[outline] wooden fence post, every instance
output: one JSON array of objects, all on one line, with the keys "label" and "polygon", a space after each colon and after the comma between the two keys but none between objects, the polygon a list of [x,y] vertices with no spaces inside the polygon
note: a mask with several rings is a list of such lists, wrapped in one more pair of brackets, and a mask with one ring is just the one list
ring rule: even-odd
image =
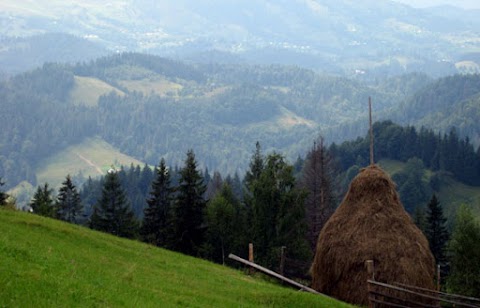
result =
[{"label": "wooden fence post", "polygon": [[[372,260],[368,260],[366,261],[365,262],[365,266],[367,267],[368,279],[366,280],[371,280],[373,281],[375,280],[374,265],[374,261]],[[369,282],[367,281],[367,288],[369,303],[369,308],[375,308],[375,303],[370,300],[370,297],[375,295],[371,295],[372,290],[373,291],[371,286]]]},{"label": "wooden fence post", "polygon": [[[249,262],[255,263],[254,262],[254,258],[253,243],[249,243],[249,252],[248,257]],[[253,274],[254,270],[251,266],[249,269],[249,273],[250,275]]]},{"label": "wooden fence post", "polygon": [[280,269],[279,267],[280,273],[283,277],[284,275],[285,259],[285,254],[286,246],[282,246],[281,249],[280,267]]},{"label": "wooden fence post", "polygon": [[440,291],[441,287],[441,277],[440,266],[438,263],[437,268],[437,291]]}]

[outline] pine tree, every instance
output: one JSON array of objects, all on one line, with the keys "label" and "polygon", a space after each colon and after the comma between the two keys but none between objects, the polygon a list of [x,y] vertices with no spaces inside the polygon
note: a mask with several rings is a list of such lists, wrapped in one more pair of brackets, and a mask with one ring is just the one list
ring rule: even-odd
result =
[{"label": "pine tree", "polygon": [[425,235],[427,228],[427,220],[426,213],[424,207],[420,206],[415,207],[413,218],[415,224]]},{"label": "pine tree", "polygon": [[[8,203],[7,202],[8,195],[4,192],[0,190],[0,206],[4,206]],[[2,182],[2,180],[0,177],[0,187],[1,187],[6,183]]]},{"label": "pine tree", "polygon": [[267,157],[265,166],[258,179],[251,184],[252,200],[252,218],[253,242],[256,248],[256,260],[260,263],[268,267],[272,267],[278,265],[278,258],[282,245],[288,248],[290,258],[305,262],[310,257],[308,243],[305,237],[306,230],[304,200],[306,195],[304,192],[295,187],[295,179],[293,175],[293,167],[285,162],[282,156],[274,153]]},{"label": "pine tree", "polygon": [[207,229],[205,245],[204,249],[207,256],[214,261],[220,263],[225,264],[225,257],[227,253],[231,252],[234,245],[236,228],[235,220],[239,218],[236,212],[235,201],[229,200],[233,194],[229,185],[228,184],[224,184],[220,193],[214,196],[208,203],[206,209],[206,217]]},{"label": "pine tree", "polygon": [[264,168],[264,159],[263,155],[261,151],[261,146],[259,142],[257,140],[256,145],[256,149],[251,159],[250,166],[250,167],[245,176],[245,183],[247,187],[247,189],[250,189],[250,187],[256,179],[257,180],[258,180]]},{"label": "pine tree", "polygon": [[90,219],[90,228],[124,237],[131,238],[135,237],[137,231],[138,225],[126,196],[125,192],[121,186],[116,172],[112,171],[106,175],[101,198],[94,207],[92,215]]},{"label": "pine tree", "polygon": [[451,270],[447,282],[447,291],[468,296],[480,297],[480,226],[469,208],[463,205],[458,210],[451,240],[448,247],[451,256],[450,261]]},{"label": "pine tree", "polygon": [[208,200],[212,199],[222,188],[223,184],[222,176],[219,172],[215,171],[213,175],[213,178],[208,182],[206,191],[205,195],[205,199]]},{"label": "pine tree", "polygon": [[446,220],[443,215],[443,211],[437,198],[435,194],[434,194],[431,199],[427,206],[427,215],[426,236],[429,242],[430,248],[435,258],[437,264],[444,267],[446,263],[445,250],[449,235],[445,225],[446,224]]},{"label": "pine tree", "polygon": [[305,188],[308,193],[305,203],[306,219],[308,227],[307,237],[313,254],[315,252],[318,236],[323,227],[335,210],[336,204],[334,189],[333,171],[332,160],[323,144],[323,138],[320,138],[318,143],[314,143],[313,149],[308,153],[305,165],[303,169],[300,187]]},{"label": "pine tree", "polygon": [[426,185],[423,180],[425,170],[423,162],[419,159],[415,157],[408,160],[403,172],[397,174],[398,178],[402,173],[406,180],[400,185],[399,183],[399,192],[401,199],[403,205],[408,213],[412,214],[416,206],[423,203],[427,201],[428,196],[426,190]]},{"label": "pine tree", "polygon": [[203,219],[205,204],[203,197],[206,189],[203,183],[203,178],[197,168],[197,164],[193,150],[188,150],[184,166],[180,171],[180,180],[177,189],[177,194],[172,213],[172,229],[169,242],[169,246],[173,249],[183,253],[195,256],[199,254],[203,239],[204,231],[205,227],[203,223]]},{"label": "pine tree", "polygon": [[170,175],[164,159],[162,158],[157,169],[155,167],[155,177],[151,187],[150,196],[146,201],[148,205],[144,211],[144,217],[141,232],[143,241],[159,246],[165,246],[167,242],[167,236],[169,213],[171,209],[171,205],[173,196],[173,190],[170,183]]},{"label": "pine tree", "polygon": [[75,185],[71,181],[70,175],[67,175],[66,180],[62,184],[57,197],[56,208],[56,212],[57,218],[71,223],[77,223],[78,219],[81,214],[83,209],[83,205],[81,203],[80,196]]},{"label": "pine tree", "polygon": [[245,189],[243,193],[243,199],[245,206],[248,224],[252,225],[247,229],[247,238],[253,239],[254,235],[253,220],[253,214],[254,200],[252,196],[255,184],[260,178],[261,174],[264,170],[265,166],[264,157],[261,151],[261,147],[259,142],[257,140],[255,151],[251,158],[249,169],[245,174],[243,186]]},{"label": "pine tree", "polygon": [[52,194],[53,196],[53,189],[50,189],[48,183],[45,183],[43,187],[39,186],[30,203],[30,205],[33,209],[33,213],[44,216],[49,217],[55,217],[55,208],[53,199]]}]

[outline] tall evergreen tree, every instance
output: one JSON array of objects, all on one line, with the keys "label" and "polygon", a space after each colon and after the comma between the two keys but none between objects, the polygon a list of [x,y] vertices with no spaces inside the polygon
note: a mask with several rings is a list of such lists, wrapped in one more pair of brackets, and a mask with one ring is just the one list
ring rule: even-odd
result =
[{"label": "tall evergreen tree", "polygon": [[232,200],[233,194],[229,185],[228,184],[224,184],[221,191],[208,202],[206,209],[206,216],[207,230],[204,250],[206,255],[211,259],[219,263],[225,264],[225,257],[227,253],[231,252],[234,245],[237,225],[235,221],[240,218],[236,212],[236,205],[234,200]]},{"label": "tall evergreen tree", "polygon": [[100,199],[94,207],[92,216],[90,218],[90,228],[124,237],[131,238],[135,237],[138,226],[137,222],[131,209],[124,190],[121,186],[117,175],[115,171],[111,170],[106,176],[104,185],[102,191],[102,195]]},{"label": "tall evergreen tree", "polygon": [[256,248],[256,260],[260,263],[268,267],[272,267],[278,265],[278,258],[282,246],[286,246],[289,252],[290,258],[302,261],[306,261],[310,256],[308,243],[305,238],[306,227],[305,218],[304,198],[306,194],[295,187],[295,179],[293,175],[293,167],[285,162],[283,157],[278,154],[272,154],[267,157],[265,167],[261,173],[259,179],[255,181],[251,184],[252,192],[252,216],[253,242]]},{"label": "tall evergreen tree", "polygon": [[450,261],[451,269],[449,277],[447,279],[447,291],[468,296],[480,297],[480,226],[469,208],[464,205],[462,205],[457,212],[457,216],[455,222],[451,240],[448,247],[450,254]]},{"label": "tall evergreen tree", "polygon": [[444,218],[443,211],[437,198],[434,193],[431,199],[427,206],[427,217],[426,232],[426,236],[429,242],[430,248],[435,258],[437,264],[443,267],[445,266],[446,262],[445,252],[446,246],[449,236],[448,232],[446,228],[446,218]]},{"label": "tall evergreen tree", "polygon": [[425,171],[424,165],[421,160],[415,157],[408,160],[404,170],[405,171],[397,173],[395,178],[397,179],[402,176],[405,178],[402,184],[398,183],[399,187],[399,192],[401,199],[406,211],[411,214],[412,214],[416,206],[420,205],[428,200],[427,189],[425,182],[424,183],[423,178]]},{"label": "tall evergreen tree", "polygon": [[[7,200],[8,196],[4,191],[0,190],[0,206],[5,206],[7,204]],[[5,184],[0,177],[0,187],[1,187]]]},{"label": "tall evergreen tree", "polygon": [[210,180],[207,184],[207,187],[205,195],[205,199],[208,200],[212,199],[222,188],[223,184],[223,182],[221,174],[217,171],[215,171],[212,178]]},{"label": "tall evergreen tree", "polygon": [[248,223],[252,225],[247,230],[247,237],[251,239],[254,237],[253,218],[253,211],[254,203],[253,192],[255,184],[260,178],[262,172],[264,171],[265,165],[264,157],[261,151],[261,145],[257,140],[255,151],[250,160],[249,169],[246,173],[244,179],[244,185],[245,190],[243,193],[243,199],[245,206]]},{"label": "tall evergreen tree", "polygon": [[199,254],[201,246],[203,241],[205,228],[203,219],[205,204],[203,197],[206,190],[201,173],[197,169],[197,164],[193,150],[188,150],[184,166],[180,171],[180,180],[177,189],[177,194],[172,213],[172,230],[170,235],[169,246],[174,249],[183,253],[195,256]]},{"label": "tall evergreen tree", "polygon": [[165,246],[167,242],[167,235],[169,215],[173,196],[173,189],[170,183],[170,175],[164,159],[162,158],[157,169],[155,167],[155,177],[151,186],[150,195],[146,201],[148,205],[144,211],[144,216],[141,232],[143,241],[159,246]]},{"label": "tall evergreen tree", "polygon": [[305,202],[306,219],[308,228],[307,233],[307,239],[309,242],[312,253],[315,252],[318,236],[324,225],[333,213],[335,211],[336,201],[334,187],[333,167],[331,158],[323,143],[323,138],[320,138],[318,144],[316,141],[311,151],[307,154],[307,158],[302,172],[302,176],[300,186],[308,192]]},{"label": "tall evergreen tree", "polygon": [[55,217],[55,209],[53,197],[53,189],[50,189],[48,183],[45,183],[43,187],[39,186],[30,203],[30,205],[33,209],[33,213],[44,216],[49,217]]},{"label": "tall evergreen tree", "polygon": [[415,209],[413,215],[413,219],[416,226],[425,234],[427,229],[427,220],[425,208],[419,205],[420,206],[415,207]]},{"label": "tall evergreen tree", "polygon": [[264,159],[263,155],[261,151],[261,146],[259,142],[257,140],[256,145],[256,149],[251,159],[250,163],[250,167],[245,176],[244,180],[248,190],[250,187],[256,179],[257,180],[258,180],[264,168]]},{"label": "tall evergreen tree", "polygon": [[81,203],[80,196],[75,185],[72,183],[70,175],[67,175],[66,180],[62,184],[57,197],[56,208],[56,212],[57,218],[72,223],[77,223],[78,219],[81,214],[83,209],[83,205]]}]

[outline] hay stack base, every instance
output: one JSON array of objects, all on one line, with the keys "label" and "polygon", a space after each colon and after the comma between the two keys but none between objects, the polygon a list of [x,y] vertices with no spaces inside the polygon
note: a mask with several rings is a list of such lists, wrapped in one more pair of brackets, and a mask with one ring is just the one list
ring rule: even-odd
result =
[{"label": "hay stack base", "polygon": [[423,234],[415,225],[401,204],[393,182],[387,174],[380,168],[374,165],[362,170],[350,184],[349,190],[342,203],[323,228],[318,239],[315,258],[312,267],[312,287],[316,290],[347,302],[364,305],[368,305],[367,279],[369,279],[365,264],[365,260],[374,260],[375,266],[375,280],[390,283],[396,282],[425,288],[434,289],[435,262],[426,238]]}]

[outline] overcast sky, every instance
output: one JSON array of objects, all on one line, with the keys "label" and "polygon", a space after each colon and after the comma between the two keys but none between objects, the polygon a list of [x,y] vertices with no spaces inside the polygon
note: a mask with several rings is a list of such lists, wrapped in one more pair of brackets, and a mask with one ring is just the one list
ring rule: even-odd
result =
[{"label": "overcast sky", "polygon": [[414,7],[426,7],[439,5],[443,5],[447,4],[456,6],[468,9],[480,9],[480,1],[476,0],[393,0],[395,1],[404,3]]}]

